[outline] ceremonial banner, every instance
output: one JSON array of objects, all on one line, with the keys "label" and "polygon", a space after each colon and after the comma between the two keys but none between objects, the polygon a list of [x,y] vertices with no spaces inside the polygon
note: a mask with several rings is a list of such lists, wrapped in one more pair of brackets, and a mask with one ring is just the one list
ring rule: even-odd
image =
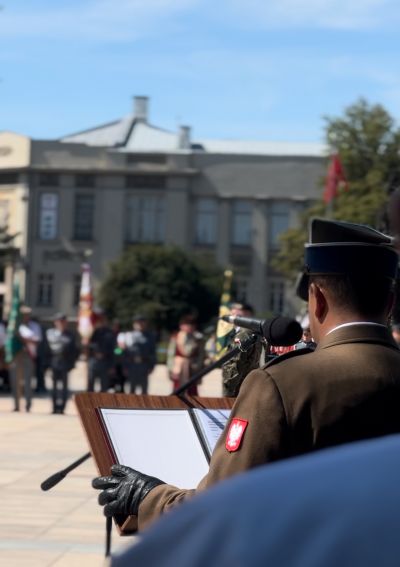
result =
[{"label": "ceremonial banner", "polygon": [[234,327],[232,324],[221,320],[221,317],[230,314],[231,293],[233,273],[231,270],[225,270],[224,274],[223,289],[220,302],[219,313],[219,318],[216,331],[216,358],[218,359],[226,353],[227,347],[231,340],[231,334]]},{"label": "ceremonial banner", "polygon": [[16,355],[22,348],[22,343],[18,336],[18,329],[20,322],[20,299],[19,284],[14,281],[13,288],[11,311],[9,315],[6,333],[5,352],[5,359],[6,363],[11,363]]},{"label": "ceremonial banner", "polygon": [[91,269],[89,264],[82,264],[82,275],[80,291],[78,321],[78,331],[82,340],[82,344],[87,345],[93,331],[93,293],[91,275]]},{"label": "ceremonial banner", "polygon": [[347,182],[342,164],[338,154],[336,152],[332,157],[329,165],[323,197],[324,202],[328,205],[338,196],[339,188],[342,184],[344,187],[347,191]]}]

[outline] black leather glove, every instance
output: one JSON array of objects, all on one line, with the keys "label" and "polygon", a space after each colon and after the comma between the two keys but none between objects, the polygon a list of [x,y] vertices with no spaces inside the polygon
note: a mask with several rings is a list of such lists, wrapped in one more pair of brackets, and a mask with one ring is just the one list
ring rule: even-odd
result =
[{"label": "black leather glove", "polygon": [[122,516],[137,515],[139,506],[141,502],[150,491],[157,486],[165,483],[158,479],[139,472],[127,466],[117,464],[111,467],[111,475],[100,477],[93,479],[92,484],[93,488],[102,490],[98,497],[98,501],[100,505],[104,506],[104,515],[108,517],[113,516]]}]

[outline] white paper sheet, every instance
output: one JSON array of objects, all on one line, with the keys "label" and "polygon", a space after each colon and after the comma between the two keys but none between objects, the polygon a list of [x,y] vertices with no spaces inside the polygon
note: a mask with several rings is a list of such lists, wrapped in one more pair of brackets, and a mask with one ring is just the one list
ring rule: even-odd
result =
[{"label": "white paper sheet", "polygon": [[192,410],[197,419],[208,449],[210,457],[220,436],[223,431],[230,414],[230,410],[224,409],[199,409],[197,408]]},{"label": "white paper sheet", "polygon": [[119,462],[181,488],[195,488],[204,475],[208,473],[208,462],[201,445],[190,416],[187,410],[153,409],[139,410],[135,409],[117,409],[99,408]]}]

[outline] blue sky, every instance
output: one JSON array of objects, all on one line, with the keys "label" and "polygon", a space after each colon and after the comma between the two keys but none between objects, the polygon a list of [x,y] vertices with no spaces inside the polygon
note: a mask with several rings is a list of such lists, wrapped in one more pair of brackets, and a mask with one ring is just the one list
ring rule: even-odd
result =
[{"label": "blue sky", "polygon": [[11,130],[36,138],[54,138],[119,118],[131,112],[133,94],[150,96],[150,123],[175,131],[178,124],[191,125],[194,138],[226,138],[293,141],[323,141],[325,116],[340,116],[345,108],[362,96],[372,103],[381,103],[398,122],[400,115],[400,2],[395,0],[58,0],[0,0],[3,9],[0,13],[0,130]]}]

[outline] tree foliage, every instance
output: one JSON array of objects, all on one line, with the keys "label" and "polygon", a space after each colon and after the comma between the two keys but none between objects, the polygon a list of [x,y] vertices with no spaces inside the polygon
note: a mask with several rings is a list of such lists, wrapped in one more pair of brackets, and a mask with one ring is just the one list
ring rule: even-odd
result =
[{"label": "tree foliage", "polygon": [[14,262],[18,257],[20,251],[15,247],[14,240],[19,233],[11,234],[8,231],[8,226],[0,226],[0,266],[4,267],[4,265]]},{"label": "tree foliage", "polygon": [[328,146],[339,154],[347,179],[347,190],[343,187],[329,208],[322,200],[322,190],[325,180],[321,179],[321,199],[302,214],[298,229],[291,229],[282,235],[280,251],[273,260],[274,268],[292,280],[301,268],[304,246],[307,236],[309,219],[316,216],[365,224],[388,232],[386,209],[389,194],[400,184],[400,132],[392,118],[381,105],[370,105],[365,99],[361,99],[346,109],[342,118],[326,118],[325,136]]},{"label": "tree foliage", "polygon": [[157,329],[176,329],[180,317],[187,313],[197,314],[199,324],[205,323],[218,313],[219,300],[222,278],[220,271],[217,267],[191,258],[181,249],[174,247],[163,247],[152,245],[139,245],[128,248],[110,267],[109,273],[99,291],[99,303],[112,318],[117,318],[123,326],[130,326],[134,313],[146,314]]}]

